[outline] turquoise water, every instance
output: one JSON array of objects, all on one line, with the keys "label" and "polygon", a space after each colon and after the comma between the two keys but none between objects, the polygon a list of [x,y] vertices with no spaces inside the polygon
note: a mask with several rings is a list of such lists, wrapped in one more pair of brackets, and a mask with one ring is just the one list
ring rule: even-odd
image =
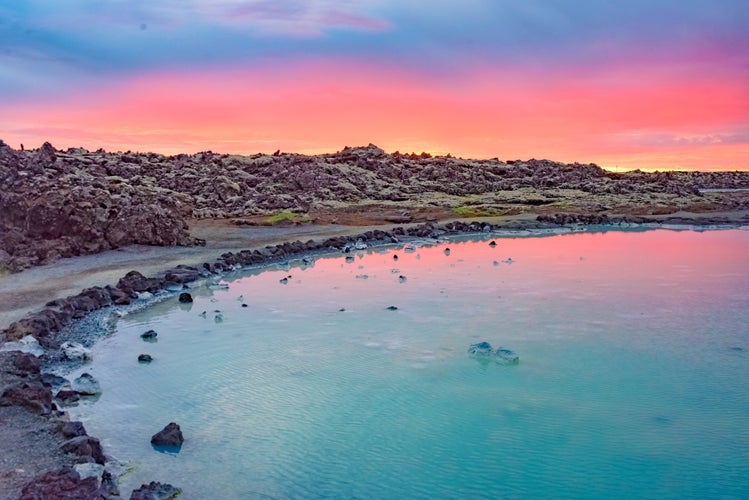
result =
[{"label": "turquoise water", "polygon": [[[116,332],[93,347],[94,361],[70,375],[87,371],[99,378],[104,392],[97,402],[72,408],[73,417],[83,419],[90,433],[101,438],[107,453],[132,466],[120,481],[125,491],[155,479],[184,488],[183,498],[628,498],[749,497],[749,230],[702,231],[669,231],[588,233],[527,238],[495,238],[495,248],[486,241],[451,241],[406,252],[401,248],[362,253],[349,263],[340,255],[319,258],[310,266],[247,272],[225,277],[229,289],[196,287],[192,306],[179,304],[175,297],[117,321]],[[483,340],[514,350],[521,358],[518,366],[503,366],[469,358],[467,346]],[[172,420],[180,424],[186,440],[179,454],[157,453],[149,444],[150,436]],[[138,336],[149,328],[159,332],[157,343],[145,343]],[[142,352],[155,357],[149,366],[136,362]]]}]

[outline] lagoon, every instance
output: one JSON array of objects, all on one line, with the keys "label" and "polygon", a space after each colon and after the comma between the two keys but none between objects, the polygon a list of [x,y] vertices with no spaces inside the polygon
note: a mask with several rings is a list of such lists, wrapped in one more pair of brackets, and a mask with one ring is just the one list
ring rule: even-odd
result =
[{"label": "lagoon", "polygon": [[[749,235],[748,229],[703,231],[609,231],[519,238],[493,235],[419,244],[412,248],[366,249],[348,258],[339,254],[224,275],[222,283],[193,287],[193,304],[179,304],[176,295],[119,319],[112,333],[93,346],[94,361],[66,375],[71,378],[88,371],[102,384],[102,397],[70,408],[71,417],[82,420],[90,434],[101,438],[107,453],[127,465],[120,482],[123,492],[155,479],[183,488],[182,498],[271,498],[746,497],[749,493]],[[520,357],[519,365],[507,366],[468,356],[468,345],[482,341],[514,350]],[[150,447],[149,438],[171,421],[179,423],[186,438],[180,453],[161,453]],[[139,335],[150,328],[158,331],[158,342],[145,343]],[[142,352],[154,356],[151,364],[137,363]]]}]

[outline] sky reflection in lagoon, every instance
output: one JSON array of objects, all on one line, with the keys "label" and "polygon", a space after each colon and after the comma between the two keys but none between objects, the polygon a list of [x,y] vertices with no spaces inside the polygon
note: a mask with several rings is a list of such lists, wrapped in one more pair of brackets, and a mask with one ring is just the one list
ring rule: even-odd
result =
[{"label": "sky reflection in lagoon", "polygon": [[[587,233],[537,238],[495,238],[496,248],[483,241],[453,241],[407,253],[402,248],[363,254],[348,262],[341,256],[318,258],[312,267],[238,273],[227,289],[196,288],[193,305],[179,305],[175,297],[119,321],[116,334],[95,345],[93,363],[75,372],[90,371],[100,380],[104,392],[97,404],[75,408],[72,416],[83,419],[90,433],[103,439],[107,453],[139,466],[121,479],[125,490],[155,479],[185,488],[184,498],[223,497],[327,498],[608,497],[746,496],[749,491],[749,309],[749,230],[671,231]],[[483,340],[515,350],[521,358],[518,366],[486,364],[467,357],[468,345]],[[171,421],[179,422],[187,439],[179,455],[163,455],[151,450],[149,437]],[[146,345],[138,335],[151,327],[159,332],[158,343]],[[137,355],[151,353],[154,363],[139,366]]]}]

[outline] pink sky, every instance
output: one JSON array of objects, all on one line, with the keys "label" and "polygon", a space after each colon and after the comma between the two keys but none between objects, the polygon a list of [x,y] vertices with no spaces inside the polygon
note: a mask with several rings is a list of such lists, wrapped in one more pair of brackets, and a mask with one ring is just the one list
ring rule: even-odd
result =
[{"label": "pink sky", "polygon": [[320,153],[373,143],[388,151],[446,153],[468,158],[526,159],[533,157],[569,162],[593,162],[610,169],[657,169],[748,170],[749,164],[749,55],[739,47],[749,40],[741,20],[749,9],[735,0],[721,0],[722,9],[706,10],[699,0],[634,2],[627,8],[597,5],[584,8],[571,1],[528,0],[524,7],[474,0],[474,10],[455,10],[439,3],[427,16],[413,1],[368,0],[357,6],[320,0],[310,2],[226,0],[222,7],[196,0],[194,18],[171,0],[161,0],[138,10],[99,12],[87,21],[99,29],[92,33],[78,29],[89,13],[47,2],[46,10],[14,12],[12,7],[0,7],[0,18],[16,15],[19,31],[25,22],[37,29],[0,39],[10,48],[0,60],[0,91],[8,97],[0,102],[0,139],[14,147],[34,148],[49,140],[56,148],[78,147],[175,153],[213,152],[249,154],[274,151]]},{"label": "pink sky", "polygon": [[683,81],[671,76],[624,84],[614,69],[582,79],[547,74],[551,81],[478,69],[463,78],[459,85],[435,84],[405,72],[348,63],[318,63],[264,71],[158,72],[122,81],[98,91],[74,93],[65,100],[6,105],[1,120],[5,141],[14,146],[37,147],[47,139],[59,148],[83,146],[92,149],[153,151],[171,153],[211,150],[224,153],[289,152],[320,153],[373,142],[387,151],[449,153],[462,157],[516,159],[543,157],[563,161],[596,162],[607,168],[685,169],[747,169],[748,143],[720,134],[722,126],[741,122],[749,109],[747,87],[734,81]]}]

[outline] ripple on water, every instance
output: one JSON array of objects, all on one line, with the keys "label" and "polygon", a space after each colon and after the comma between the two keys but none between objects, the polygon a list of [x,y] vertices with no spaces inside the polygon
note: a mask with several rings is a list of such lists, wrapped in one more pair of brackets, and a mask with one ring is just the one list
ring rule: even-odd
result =
[{"label": "ripple on water", "polygon": [[[638,234],[606,233],[597,247],[593,234],[502,240],[500,245],[522,265],[490,267],[496,256],[486,243],[450,243],[452,257],[446,258],[441,245],[402,252],[394,270],[392,252],[358,257],[370,279],[355,279],[357,272],[340,257],[316,259],[314,267],[240,276],[225,289],[194,293],[193,308],[182,308],[172,299],[119,319],[117,334],[94,346],[94,362],[83,368],[98,377],[104,392],[98,402],[71,409],[74,418],[83,418],[90,433],[102,438],[108,453],[140,466],[123,477],[124,490],[155,479],[183,487],[183,498],[382,498],[740,496],[749,489],[749,467],[742,457],[749,456],[747,367],[740,327],[749,322],[745,306],[749,260],[705,259],[699,252],[731,250],[725,235],[703,234],[717,245],[690,244],[689,235],[652,233],[659,238],[686,238],[683,251],[666,259],[678,271],[664,279],[651,248],[665,247]],[[482,363],[466,356],[467,345],[485,340],[517,351],[522,361],[516,367]],[[150,450],[149,437],[171,420],[180,423],[187,441],[178,455],[163,456]],[[146,344],[138,336],[148,328],[159,332],[158,343]],[[743,231],[734,247],[747,248],[749,232]],[[222,323],[199,315],[221,309]],[[154,356],[148,366],[136,363],[141,352]],[[408,274],[408,283],[401,284],[389,274]],[[652,294],[665,282],[668,295]],[[396,313],[383,310],[389,303],[398,305]],[[284,288],[277,279],[294,276]]]}]

